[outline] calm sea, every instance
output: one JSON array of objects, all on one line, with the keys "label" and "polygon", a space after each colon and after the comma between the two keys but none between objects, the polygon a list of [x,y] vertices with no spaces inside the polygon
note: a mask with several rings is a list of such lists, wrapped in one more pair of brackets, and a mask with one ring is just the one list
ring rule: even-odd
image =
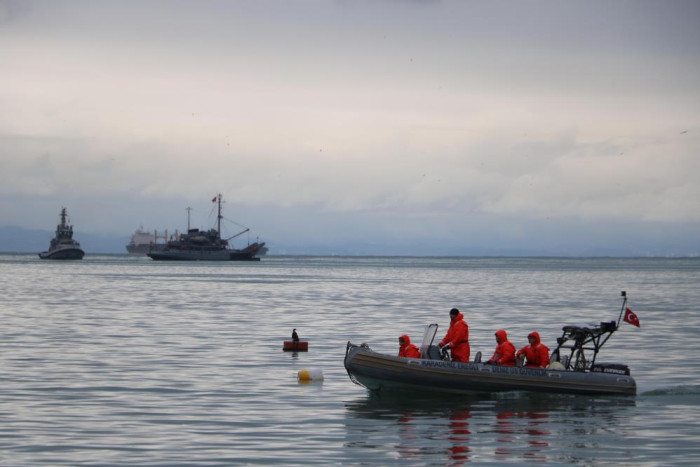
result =
[{"label": "calm sea", "polygon": [[[278,464],[450,465],[492,463],[698,465],[700,454],[700,259],[420,258],[265,257],[260,263],[160,263],[144,257],[91,256],[76,262],[41,261],[34,255],[0,255],[1,316],[0,337],[0,464],[9,466],[88,465],[141,465],[146,466]],[[350,381],[342,365],[347,341],[368,343],[375,350],[395,354],[398,335],[406,333],[418,341],[426,324],[439,323],[439,336],[447,329],[449,308],[460,307],[469,323],[472,352],[492,353],[495,329],[506,328],[516,348],[526,344],[526,333],[536,329],[551,349],[563,326],[618,319],[623,289],[641,322],[641,329],[624,323],[603,350],[600,360],[628,363],[638,384],[637,397],[587,397],[517,393],[475,397],[376,397]],[[281,346],[294,328],[309,345],[309,352],[284,353]],[[300,369],[320,369],[325,380],[302,384],[296,379]]]}]

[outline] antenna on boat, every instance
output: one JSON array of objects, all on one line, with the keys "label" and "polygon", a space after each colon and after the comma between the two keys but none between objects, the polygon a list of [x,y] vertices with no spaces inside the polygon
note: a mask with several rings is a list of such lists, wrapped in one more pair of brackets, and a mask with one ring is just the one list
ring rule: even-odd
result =
[{"label": "antenna on boat", "polygon": [[623,297],[623,302],[621,308],[620,314],[617,321],[616,330],[619,329],[620,324],[623,312],[624,312],[626,306],[627,298],[626,291],[621,291],[621,297]]},{"label": "antenna on boat", "polygon": [[187,213],[188,223],[187,230],[189,233],[190,229],[190,214],[192,209],[191,207],[187,207],[186,210],[188,214]]}]

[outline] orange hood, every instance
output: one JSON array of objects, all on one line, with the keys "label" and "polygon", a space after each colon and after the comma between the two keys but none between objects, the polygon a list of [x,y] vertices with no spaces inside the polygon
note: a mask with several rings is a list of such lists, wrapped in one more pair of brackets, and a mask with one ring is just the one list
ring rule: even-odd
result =
[{"label": "orange hood", "polygon": [[463,315],[460,311],[456,316],[450,318],[452,323],[463,320]]},{"label": "orange hood", "polygon": [[540,337],[538,333],[539,332],[532,332],[527,336],[530,337],[534,337],[534,341],[533,346],[539,345],[540,343]]},{"label": "orange hood", "polygon": [[507,334],[505,330],[497,330],[495,333],[496,339],[498,344],[500,344],[507,341]]}]

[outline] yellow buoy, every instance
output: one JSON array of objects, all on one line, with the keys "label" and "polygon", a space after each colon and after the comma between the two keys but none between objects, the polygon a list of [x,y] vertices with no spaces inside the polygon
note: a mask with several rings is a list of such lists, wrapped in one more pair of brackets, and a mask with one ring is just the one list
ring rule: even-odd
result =
[{"label": "yellow buoy", "polygon": [[310,381],[315,380],[313,381],[323,380],[323,375],[321,370],[317,368],[310,369],[303,369],[298,371],[298,377],[299,381]]}]

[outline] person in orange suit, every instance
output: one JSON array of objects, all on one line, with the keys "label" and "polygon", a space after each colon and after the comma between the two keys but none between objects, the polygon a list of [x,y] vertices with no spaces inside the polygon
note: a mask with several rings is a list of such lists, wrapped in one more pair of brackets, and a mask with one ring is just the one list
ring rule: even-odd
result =
[{"label": "person in orange suit", "polygon": [[520,358],[524,357],[526,360],[526,367],[546,368],[549,363],[549,348],[540,342],[540,335],[536,332],[531,332],[528,336],[529,345],[522,348],[516,353],[516,358]]},{"label": "person in orange suit", "polygon": [[420,358],[420,351],[415,345],[411,343],[409,336],[404,334],[398,338],[400,346],[398,356],[401,357],[416,358]]},{"label": "person in orange suit", "polygon": [[451,357],[453,361],[464,362],[468,362],[470,355],[470,346],[468,340],[468,325],[464,318],[462,313],[456,308],[450,309],[450,316],[451,320],[449,328],[445,336],[439,344],[440,349],[446,347],[450,349],[451,353]]},{"label": "person in orange suit", "polygon": [[513,344],[508,341],[506,330],[496,330],[495,335],[497,344],[493,356],[486,362],[489,364],[505,366],[515,366],[515,348]]}]

